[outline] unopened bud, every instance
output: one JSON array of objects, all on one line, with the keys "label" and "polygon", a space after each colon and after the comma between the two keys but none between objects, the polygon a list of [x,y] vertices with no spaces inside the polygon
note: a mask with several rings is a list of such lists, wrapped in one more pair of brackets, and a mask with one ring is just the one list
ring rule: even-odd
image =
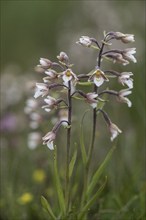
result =
[{"label": "unopened bud", "polygon": [[66,63],[69,61],[69,58],[65,52],[60,52],[60,53],[57,57],[59,61]]}]

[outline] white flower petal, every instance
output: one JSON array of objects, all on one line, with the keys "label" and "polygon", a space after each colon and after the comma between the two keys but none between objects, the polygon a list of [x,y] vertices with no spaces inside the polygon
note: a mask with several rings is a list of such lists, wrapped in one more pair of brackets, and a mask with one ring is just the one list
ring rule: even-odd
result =
[{"label": "white flower petal", "polygon": [[62,77],[64,82],[66,83],[72,79],[72,76],[66,76],[64,73],[63,77]]},{"label": "white flower petal", "polygon": [[95,76],[93,80],[95,84],[97,87],[101,86],[104,82],[104,81],[103,77],[97,77]]},{"label": "white flower petal", "polygon": [[112,142],[119,134],[120,133],[122,133],[122,131],[113,123],[112,122],[109,128],[111,133],[111,138],[110,138]]},{"label": "white flower petal", "polygon": [[126,97],[124,98],[126,103],[127,103],[128,107],[131,107],[132,106],[132,102],[127,98]]},{"label": "white flower petal", "polygon": [[97,103],[92,103],[89,105],[93,108],[96,108],[97,107]]},{"label": "white flower petal", "polygon": [[47,145],[50,150],[54,150],[53,141],[50,142],[49,140],[47,143]]},{"label": "white flower petal", "polygon": [[48,108],[45,108],[46,113],[47,112],[50,112],[52,110]]},{"label": "white flower petal", "polygon": [[47,98],[43,100],[49,105],[53,105],[56,101],[56,99],[50,96],[47,96]]},{"label": "white flower petal", "polygon": [[95,99],[98,95],[99,94],[91,93],[87,93],[87,98],[90,99]]},{"label": "white flower petal", "polygon": [[112,132],[112,135],[110,139],[111,139],[112,142],[116,137],[117,137],[118,133],[116,130]]},{"label": "white flower petal", "polygon": [[36,83],[36,87],[39,89],[47,89],[47,85],[43,83]]},{"label": "white flower petal", "polygon": [[120,96],[126,96],[131,94],[132,92],[132,91],[128,89],[125,89],[120,91]]},{"label": "white flower petal", "polygon": [[37,98],[42,95],[42,92],[41,91],[37,89],[34,95],[34,98]]},{"label": "white flower petal", "polygon": [[130,89],[134,88],[133,87],[133,80],[131,79],[127,80],[126,79],[125,83],[129,88]]}]

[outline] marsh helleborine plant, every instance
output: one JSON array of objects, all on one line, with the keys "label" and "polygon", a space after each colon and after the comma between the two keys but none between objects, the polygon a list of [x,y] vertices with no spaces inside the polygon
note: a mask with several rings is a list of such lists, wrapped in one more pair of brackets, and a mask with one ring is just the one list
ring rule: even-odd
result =
[{"label": "marsh helleborine plant", "polygon": [[[59,118],[53,129],[46,134],[42,139],[44,145],[47,145],[50,150],[54,150],[54,142],[57,137],[58,130],[61,125],[66,126],[67,130],[66,161],[66,187],[65,192],[66,208],[69,212],[70,203],[69,194],[69,180],[70,146],[71,140],[72,118],[73,113],[72,110],[72,99],[78,97],[93,108],[92,129],[92,140],[88,151],[86,165],[86,182],[88,178],[89,168],[95,141],[96,123],[97,113],[101,113],[106,123],[111,135],[110,139],[113,141],[122,131],[112,121],[107,113],[103,109],[105,104],[109,104],[104,99],[105,95],[114,96],[118,102],[125,103],[131,108],[132,102],[126,97],[132,93],[133,83],[132,72],[119,72],[115,70],[106,70],[102,65],[104,60],[110,60],[114,63],[118,63],[125,66],[132,62],[136,63],[137,61],[134,55],[136,52],[136,48],[118,49],[109,49],[105,50],[105,47],[109,48],[113,40],[118,40],[125,44],[134,42],[134,35],[130,34],[124,34],[120,32],[112,32],[104,33],[103,41],[99,42],[94,38],[86,36],[82,36],[76,43],[85,47],[88,49],[93,48],[91,49],[97,50],[98,56],[95,66],[90,73],[84,74],[85,73],[76,74],[68,56],[65,52],[61,52],[57,57],[58,60],[54,62],[46,58],[40,58],[40,63],[37,67],[41,73],[44,73],[43,82],[36,83],[36,88],[34,98],[43,97],[45,105],[41,106],[49,115],[51,110],[58,109],[63,116]],[[123,86],[128,87],[118,91],[111,89],[102,90],[102,85],[107,84],[108,89],[110,86],[110,81],[114,78]],[[87,85],[91,88],[90,92],[86,93],[82,90],[78,90],[78,85],[86,86]],[[58,97],[51,97],[52,91],[58,92]],[[99,109],[100,103],[104,103],[103,107]],[[84,203],[87,201],[84,197]]]}]

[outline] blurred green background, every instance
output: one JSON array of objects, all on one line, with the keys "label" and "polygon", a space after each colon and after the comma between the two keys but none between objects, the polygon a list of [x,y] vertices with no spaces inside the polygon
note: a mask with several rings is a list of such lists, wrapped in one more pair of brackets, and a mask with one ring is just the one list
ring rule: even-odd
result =
[{"label": "blurred green background", "polygon": [[[143,196],[146,186],[144,169],[145,163],[145,58],[145,1],[124,0],[118,1],[66,1],[21,0],[13,1],[1,0],[1,197],[0,204],[2,220],[47,219],[47,215],[42,210],[40,202],[40,196],[46,193],[55,207],[53,198],[55,194],[52,181],[53,174],[51,170],[53,157],[53,153],[40,143],[40,146],[34,150],[30,150],[27,145],[27,135],[31,131],[28,125],[28,119],[24,113],[25,101],[29,95],[33,95],[29,83],[32,81],[41,81],[41,75],[35,73],[34,68],[39,62],[39,57],[44,57],[55,60],[60,51],[64,51],[69,55],[71,62],[75,64],[73,68],[75,73],[79,74],[83,73],[87,73],[93,69],[96,64],[96,59],[97,55],[95,51],[78,46],[75,42],[83,35],[87,35],[96,38],[100,41],[102,39],[103,31],[118,31],[124,33],[135,34],[135,43],[128,45],[128,47],[137,47],[137,52],[136,57],[138,62],[135,64],[131,63],[127,66],[115,65],[111,63],[105,63],[105,68],[112,68],[121,71],[130,71],[134,73],[134,87],[133,92],[130,98],[133,103],[131,110],[123,104],[117,104],[114,100],[109,104],[105,108],[112,119],[120,128],[124,132],[118,137],[117,148],[104,175],[108,175],[108,183],[106,188],[99,201],[98,208],[95,207],[97,215],[94,219],[109,220],[107,219],[124,220],[144,220],[144,205]],[[96,169],[112,145],[109,140],[109,135],[102,119],[98,116],[97,129],[97,137],[95,150],[92,163],[94,169]],[[80,120],[84,110],[87,106],[75,101],[74,112],[75,113],[74,126],[78,126],[78,121]],[[65,143],[64,131],[62,129],[58,139],[58,145],[63,144],[59,148],[61,154],[59,160],[63,161],[65,151],[64,147]],[[84,124],[85,140],[88,145],[88,134],[90,131],[90,115],[87,114]],[[73,129],[72,139],[72,143],[79,142],[78,130]],[[43,136],[48,131],[48,127],[52,127],[49,117],[42,131]],[[110,88],[115,89],[122,88],[113,81]],[[113,45],[117,48],[125,47],[118,41]],[[81,169],[78,170],[80,176]]]}]

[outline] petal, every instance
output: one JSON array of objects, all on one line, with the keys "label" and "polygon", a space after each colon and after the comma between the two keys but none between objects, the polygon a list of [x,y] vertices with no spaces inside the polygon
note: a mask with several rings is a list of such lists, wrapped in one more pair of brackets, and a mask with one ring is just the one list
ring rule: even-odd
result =
[{"label": "petal", "polygon": [[40,90],[36,90],[35,95],[34,93],[34,98],[37,98],[42,95],[42,92]]},{"label": "petal", "polygon": [[125,98],[125,102],[127,103],[128,107],[131,107],[132,106],[132,102],[127,98]]},{"label": "petal", "polygon": [[134,88],[133,87],[133,80],[131,79],[127,80],[126,79],[125,83],[129,88],[130,89]]},{"label": "petal", "polygon": [[47,146],[50,150],[54,150],[53,141],[50,142],[50,141],[47,142]]},{"label": "petal", "polygon": [[48,108],[45,108],[46,113],[47,112],[50,112],[52,110]]},{"label": "petal", "polygon": [[46,84],[42,83],[36,83],[36,87],[40,89],[46,89],[47,88]]},{"label": "petal", "polygon": [[112,135],[110,139],[111,139],[112,142],[117,136],[118,134],[119,133],[115,130],[114,130],[111,135]]},{"label": "petal", "polygon": [[97,107],[97,103],[91,103],[90,105],[93,109]]},{"label": "petal", "polygon": [[94,80],[93,80],[95,84],[97,87],[101,86],[104,82],[104,81],[103,77],[94,77]]},{"label": "petal", "polygon": [[56,99],[50,96],[47,96],[47,98],[43,100],[49,105],[53,105],[56,100]]},{"label": "petal", "polygon": [[64,82],[66,83],[72,79],[72,76],[66,76],[64,73],[63,77],[62,77]]},{"label": "petal", "polygon": [[131,94],[132,92],[132,91],[128,89],[123,89],[125,90],[121,90],[120,93],[121,96],[126,96]]},{"label": "petal", "polygon": [[89,99],[93,99],[97,98],[98,94],[92,93],[87,93],[87,98]]}]

